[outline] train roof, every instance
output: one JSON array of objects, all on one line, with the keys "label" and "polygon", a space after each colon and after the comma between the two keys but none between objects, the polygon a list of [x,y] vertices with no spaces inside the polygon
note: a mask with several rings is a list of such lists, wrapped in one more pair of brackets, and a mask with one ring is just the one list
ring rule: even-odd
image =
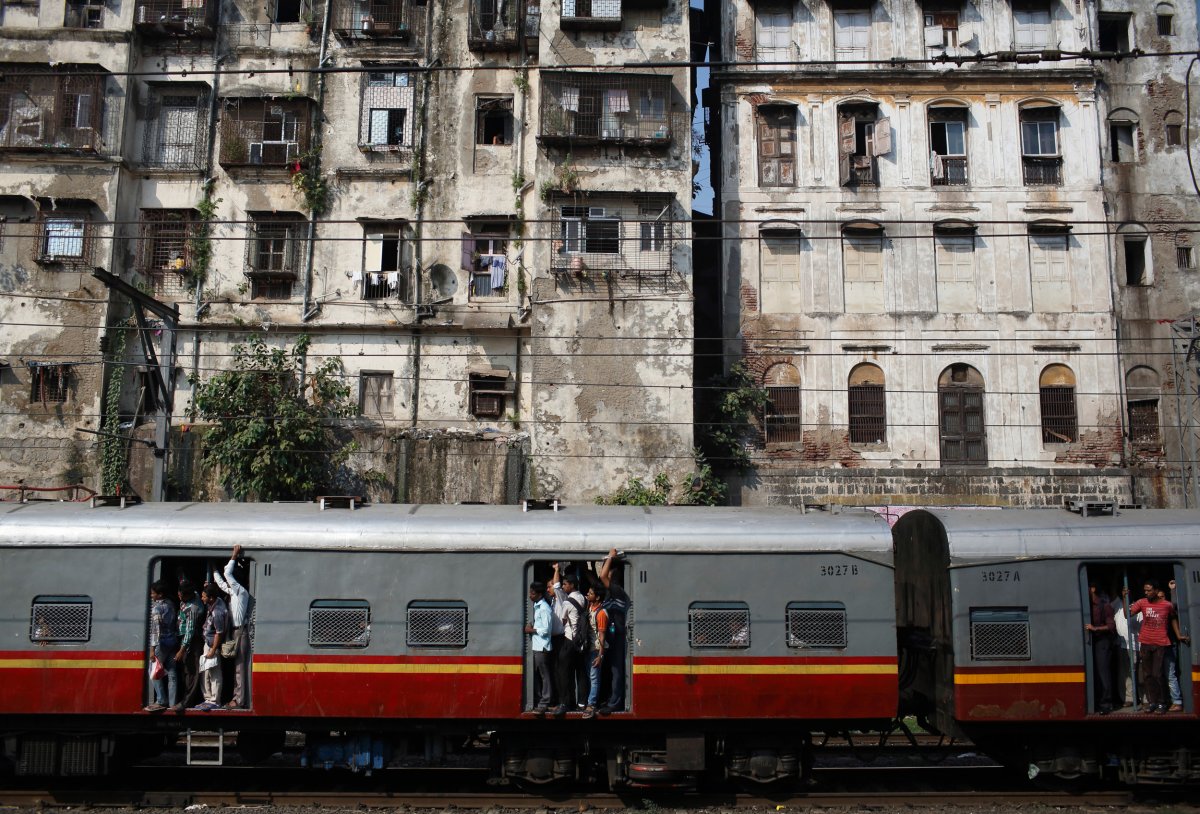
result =
[{"label": "train roof", "polygon": [[9,504],[0,509],[0,546],[101,546],[230,548],[236,542],[249,549],[458,550],[507,551],[528,549],[596,553],[613,547],[642,552],[709,551],[713,553],[823,551],[891,556],[891,534],[885,521],[868,512],[833,515],[787,508],[629,507],[567,506],[559,511],[522,511],[521,506],[377,504],[356,509],[319,509],[316,504],[190,503],[146,503],[134,506],[91,508],[88,504],[48,503]]},{"label": "train roof", "polygon": [[897,539],[902,541],[916,524],[922,527],[922,533],[930,533],[928,524],[931,519],[940,524],[951,562],[992,561],[999,559],[1071,558],[1084,559],[1132,559],[1150,557],[1200,557],[1200,510],[1120,510],[1114,515],[1083,516],[1060,509],[1006,510],[954,510],[936,509],[908,512],[895,524]]}]

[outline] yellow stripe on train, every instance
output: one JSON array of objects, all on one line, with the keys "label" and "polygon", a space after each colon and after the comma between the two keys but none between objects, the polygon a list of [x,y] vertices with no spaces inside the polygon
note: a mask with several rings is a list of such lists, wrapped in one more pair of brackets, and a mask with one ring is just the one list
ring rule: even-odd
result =
[{"label": "yellow stripe on train", "polygon": [[114,669],[135,668],[142,669],[146,667],[146,662],[141,659],[68,659],[46,658],[11,658],[9,659],[0,659],[0,669]]},{"label": "yellow stripe on train", "polygon": [[523,674],[523,666],[519,664],[465,663],[341,663],[319,662],[263,662],[255,661],[252,666],[253,672],[258,673],[338,673],[419,674],[495,674],[518,675]]},{"label": "yellow stripe on train", "polygon": [[992,684],[1033,684],[1052,683],[1056,684],[1073,683],[1086,683],[1086,675],[1081,672],[1060,672],[1056,673],[956,673],[954,679],[956,684],[969,685]]}]

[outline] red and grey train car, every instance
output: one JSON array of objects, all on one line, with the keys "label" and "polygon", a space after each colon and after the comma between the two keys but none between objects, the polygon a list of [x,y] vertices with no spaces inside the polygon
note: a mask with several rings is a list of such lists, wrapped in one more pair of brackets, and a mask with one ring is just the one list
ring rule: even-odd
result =
[{"label": "red and grey train car", "polygon": [[[122,509],[71,504],[26,504],[5,507],[0,516],[0,732],[10,770],[29,774],[99,770],[124,747],[189,729],[235,729],[249,754],[268,750],[287,730],[304,732],[312,762],[370,768],[407,754],[439,755],[476,733],[488,733],[502,775],[534,782],[594,773],[618,784],[682,784],[712,770],[764,781],[798,775],[809,733],[831,728],[874,728],[895,717],[898,697],[891,536],[886,523],[870,514],[834,516],[783,509],[615,508],[583,507],[527,512],[512,506],[371,506],[352,511],[293,504],[145,504]],[[245,548],[244,576],[255,599],[250,710],[147,714],[148,586],[156,579],[200,579],[226,562],[235,542]],[[629,595],[624,711],[601,718],[537,718],[533,713],[526,585],[549,576],[556,561],[592,576],[611,547],[623,552],[613,578]]]},{"label": "red and grey train car", "polygon": [[1196,715],[1200,678],[1193,642],[1178,643],[1180,708],[1164,715],[1151,714],[1135,694],[1128,637],[1113,643],[1112,677],[1116,698],[1102,699],[1090,632],[1091,587],[1112,604],[1127,587],[1130,602],[1141,598],[1148,580],[1166,587],[1173,581],[1181,632],[1189,637],[1200,619],[1200,515],[1190,511],[1134,510],[1089,517],[1063,511],[945,510],[906,513],[894,526],[898,637],[900,641],[902,708],[923,715],[936,730],[966,737],[997,758],[1057,777],[1104,774],[1131,783],[1200,781],[1200,735]]}]

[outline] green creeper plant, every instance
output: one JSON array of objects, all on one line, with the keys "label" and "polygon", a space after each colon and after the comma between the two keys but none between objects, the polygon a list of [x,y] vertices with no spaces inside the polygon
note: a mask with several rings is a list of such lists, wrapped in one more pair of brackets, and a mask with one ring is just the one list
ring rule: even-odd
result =
[{"label": "green creeper plant", "polygon": [[753,376],[742,363],[738,362],[726,373],[712,378],[697,397],[697,434],[703,460],[711,462],[716,469],[744,472],[752,468],[749,446],[755,436],[755,429],[750,419],[761,411],[769,399],[766,390],[756,383]]},{"label": "green creeper plant", "polygon": [[113,329],[113,342],[107,359],[110,363],[105,398],[100,449],[100,463],[101,487],[103,494],[111,495],[125,492],[128,485],[128,444],[120,432],[120,405],[122,390],[123,362],[128,331],[121,326]]}]

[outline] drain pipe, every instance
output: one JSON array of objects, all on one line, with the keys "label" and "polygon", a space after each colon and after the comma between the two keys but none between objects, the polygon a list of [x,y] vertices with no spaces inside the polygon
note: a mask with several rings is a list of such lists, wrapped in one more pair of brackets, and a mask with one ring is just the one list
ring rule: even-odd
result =
[{"label": "drain pipe", "polygon": [[[417,427],[419,420],[419,411],[422,353],[422,331],[419,323],[422,287],[423,243],[423,215],[425,203],[425,190],[429,188],[430,182],[420,177],[424,172],[427,137],[430,86],[433,80],[433,72],[426,72],[422,83],[420,121],[420,134],[421,144],[414,154],[414,165],[411,180],[414,184],[415,209],[413,263],[413,327],[411,331],[411,348],[412,384],[410,412],[410,427]],[[426,8],[425,65],[433,65],[432,35],[435,3],[428,3]]]},{"label": "drain pipe", "polygon": [[[319,151],[322,144],[322,127],[324,120],[323,102],[325,87],[325,65],[328,55],[329,32],[332,3],[326,1],[324,9],[317,69],[316,108],[317,121],[313,130],[313,151]],[[316,223],[320,215],[315,210],[310,213],[307,242],[308,254],[305,266],[302,313],[301,321],[306,322],[317,314],[320,306],[312,304],[312,288],[315,260]],[[318,153],[318,172],[321,168],[320,158]]]}]

